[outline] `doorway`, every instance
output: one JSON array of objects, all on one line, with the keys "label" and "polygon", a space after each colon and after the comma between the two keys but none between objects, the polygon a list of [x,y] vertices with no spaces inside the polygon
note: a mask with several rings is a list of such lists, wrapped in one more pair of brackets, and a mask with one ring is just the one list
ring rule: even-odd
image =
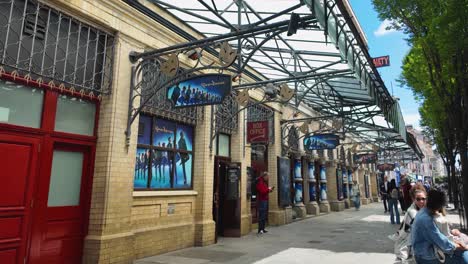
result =
[{"label": "doorway", "polygon": [[251,164],[253,172],[253,177],[251,189],[252,193],[250,207],[251,205],[252,224],[258,223],[258,211],[257,200],[256,183],[256,179],[261,176],[263,172],[268,171],[268,147],[263,144],[252,144],[251,149],[252,149],[251,154]]},{"label": "doorway", "polygon": [[217,242],[217,236],[234,237],[240,237],[240,196],[238,195],[238,191],[240,179],[240,174],[237,176],[232,174],[238,169],[240,170],[240,163],[231,163],[230,158],[215,156],[215,163],[214,179],[213,192],[213,219],[216,224],[216,228],[215,241]]}]

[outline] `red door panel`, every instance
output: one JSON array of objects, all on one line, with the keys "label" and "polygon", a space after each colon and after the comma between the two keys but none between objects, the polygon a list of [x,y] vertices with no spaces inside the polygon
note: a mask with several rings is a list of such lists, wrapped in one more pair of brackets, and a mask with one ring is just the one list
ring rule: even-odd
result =
[{"label": "red door panel", "polygon": [[[89,193],[88,183],[90,182],[91,168],[90,164],[91,156],[91,148],[87,146],[82,146],[69,143],[63,143],[51,142],[48,148],[51,152],[48,168],[44,170],[44,177],[41,176],[40,192],[41,200],[40,211],[45,212],[44,217],[37,226],[40,235],[39,256],[34,263],[60,264],[65,263],[81,263],[83,247],[83,243],[87,230],[88,209],[89,201]],[[48,206],[48,197],[51,178],[54,151],[81,153],[83,154],[83,161],[81,165],[81,181],[79,204],[67,206]],[[67,177],[67,172],[60,173],[61,177]]]},{"label": "red door panel", "polygon": [[36,162],[38,155],[38,149],[39,141],[35,139],[8,135],[0,134],[0,177],[1,181],[0,190],[0,263],[5,264],[24,263],[27,257],[29,226],[29,221],[31,212],[33,187],[36,174]]}]

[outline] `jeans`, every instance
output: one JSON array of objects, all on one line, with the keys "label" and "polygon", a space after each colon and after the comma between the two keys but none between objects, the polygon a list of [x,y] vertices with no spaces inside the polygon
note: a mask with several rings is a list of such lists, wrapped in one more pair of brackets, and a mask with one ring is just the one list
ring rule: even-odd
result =
[{"label": "jeans", "polygon": [[353,196],[353,200],[352,198],[355,207],[357,211],[360,207],[360,196],[355,196],[354,198]]},{"label": "jeans", "polygon": [[395,224],[395,221],[394,214],[396,214],[396,223],[399,224],[400,224],[400,217],[398,207],[398,199],[389,198],[388,202],[390,214],[390,219],[392,224]]},{"label": "jeans", "polygon": [[[456,250],[452,256],[445,254],[445,260],[444,264],[459,264],[468,263],[468,251],[464,251]],[[437,264],[441,263],[438,259],[428,260],[422,259],[415,256],[416,263],[419,264]]]},{"label": "jeans", "polygon": [[259,216],[258,225],[258,230],[260,233],[260,231],[265,229],[265,227],[267,216],[268,205],[268,201],[259,201],[258,206],[258,212]]},{"label": "jeans", "polygon": [[383,194],[382,197],[382,199],[385,211],[386,212],[388,211],[387,204],[388,198],[386,194]]}]

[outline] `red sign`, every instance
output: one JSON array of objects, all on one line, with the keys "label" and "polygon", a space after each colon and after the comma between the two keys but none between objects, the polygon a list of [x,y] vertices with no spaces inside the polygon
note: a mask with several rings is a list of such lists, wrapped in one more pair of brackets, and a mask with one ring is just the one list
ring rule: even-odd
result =
[{"label": "red sign", "polygon": [[269,125],[268,121],[259,121],[255,122],[247,122],[247,142],[250,143],[264,143],[269,141],[269,134],[268,125]]},{"label": "red sign", "polygon": [[384,56],[373,58],[373,63],[377,69],[379,67],[390,66],[390,60],[388,55],[386,56]]}]

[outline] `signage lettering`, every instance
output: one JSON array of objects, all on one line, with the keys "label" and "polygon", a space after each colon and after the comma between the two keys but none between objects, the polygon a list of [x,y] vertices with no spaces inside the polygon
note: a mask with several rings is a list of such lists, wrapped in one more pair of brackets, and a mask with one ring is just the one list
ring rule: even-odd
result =
[{"label": "signage lettering", "polygon": [[390,60],[388,55],[386,56],[384,56],[373,58],[373,62],[376,68],[380,67],[389,66],[390,66]]},{"label": "signage lettering", "polygon": [[263,143],[268,142],[269,138],[268,127],[268,121],[259,121],[255,122],[248,122],[247,125],[247,142],[250,143]]}]

